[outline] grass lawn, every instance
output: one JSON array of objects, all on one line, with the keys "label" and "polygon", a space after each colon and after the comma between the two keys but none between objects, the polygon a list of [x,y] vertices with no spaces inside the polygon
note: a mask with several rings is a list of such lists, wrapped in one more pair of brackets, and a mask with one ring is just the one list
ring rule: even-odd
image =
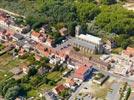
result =
[{"label": "grass lawn", "polygon": [[33,89],[27,92],[27,96],[28,98],[33,97],[37,97],[38,95],[38,91]]},{"label": "grass lawn", "polygon": [[1,51],[4,47],[1,43],[0,45],[0,49]]},{"label": "grass lawn", "polygon": [[54,71],[56,72],[52,72],[48,73],[47,77],[48,79],[57,80],[61,77],[62,73],[58,71]]},{"label": "grass lawn", "polygon": [[11,73],[0,71],[0,81],[8,78],[12,76],[14,74]]},{"label": "grass lawn", "polygon": [[38,86],[38,90],[43,92],[43,91],[52,89],[54,86],[51,86],[47,84],[45,84],[41,85],[39,88]]},{"label": "grass lawn", "polygon": [[[27,93],[27,97],[26,95],[27,98],[31,97],[35,97],[35,98],[39,97],[39,93],[44,93],[44,91],[47,91],[53,88],[55,86],[50,86],[50,85],[43,83],[45,84],[43,84],[37,88],[33,88],[29,91]],[[31,87],[31,85],[29,84],[23,84],[23,86],[29,88],[27,87]]]}]

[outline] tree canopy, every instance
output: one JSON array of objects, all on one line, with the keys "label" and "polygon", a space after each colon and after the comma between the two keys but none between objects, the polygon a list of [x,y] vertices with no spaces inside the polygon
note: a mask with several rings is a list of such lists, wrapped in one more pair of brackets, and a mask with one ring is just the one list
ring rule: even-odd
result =
[{"label": "tree canopy", "polygon": [[97,25],[102,29],[106,31],[111,33],[122,34],[134,35],[134,13],[130,11],[126,10],[126,9],[119,5],[113,5],[111,6],[102,6],[101,8],[101,12],[96,18],[96,25]]}]

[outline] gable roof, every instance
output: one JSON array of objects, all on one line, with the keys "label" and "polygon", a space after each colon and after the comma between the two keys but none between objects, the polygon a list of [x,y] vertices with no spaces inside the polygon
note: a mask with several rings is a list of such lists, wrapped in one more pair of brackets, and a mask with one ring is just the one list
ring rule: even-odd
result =
[{"label": "gable roof", "polygon": [[65,86],[62,84],[60,85],[59,85],[54,89],[58,92],[56,93],[60,93],[65,90]]},{"label": "gable roof", "polygon": [[67,84],[68,82],[70,86],[72,86],[76,84],[76,82],[72,79],[74,78],[67,78],[66,80]]},{"label": "gable roof", "polygon": [[134,48],[128,47],[127,48],[127,49],[123,51],[124,54],[130,56],[130,55],[134,56]]},{"label": "gable roof", "polygon": [[39,37],[41,34],[39,32],[33,31],[32,31],[31,35],[37,37]]},{"label": "gable roof", "polygon": [[78,68],[75,72],[75,75],[79,75],[77,74],[82,75],[91,67],[92,67],[91,63],[89,66],[82,66]]},{"label": "gable roof", "polygon": [[21,34],[15,33],[13,36],[19,40],[22,40],[24,38]]}]

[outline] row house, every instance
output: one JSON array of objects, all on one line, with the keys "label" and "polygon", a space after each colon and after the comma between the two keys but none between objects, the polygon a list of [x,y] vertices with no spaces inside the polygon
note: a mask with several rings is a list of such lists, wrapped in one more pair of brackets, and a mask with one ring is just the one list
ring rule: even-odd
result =
[{"label": "row house", "polygon": [[50,47],[52,47],[52,46],[54,42],[54,40],[49,36],[43,33],[39,32],[32,31],[30,36],[34,41],[39,42],[46,45]]}]

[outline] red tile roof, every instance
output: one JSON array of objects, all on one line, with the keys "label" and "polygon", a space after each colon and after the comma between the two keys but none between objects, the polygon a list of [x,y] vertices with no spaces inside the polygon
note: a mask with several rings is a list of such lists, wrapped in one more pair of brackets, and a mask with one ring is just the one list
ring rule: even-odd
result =
[{"label": "red tile roof", "polygon": [[39,37],[41,34],[38,32],[34,31],[33,30],[31,35],[36,36],[34,37]]},{"label": "red tile roof", "polygon": [[89,66],[82,66],[77,69],[74,74],[74,76],[78,78],[83,79],[83,76],[90,67],[92,67],[91,63]]},{"label": "red tile roof", "polygon": [[134,48],[128,47],[127,48],[127,49],[123,51],[124,54],[130,56],[134,56]]},{"label": "red tile roof", "polygon": [[35,54],[35,58],[38,62],[39,61],[41,60],[41,56],[40,56],[37,54]]},{"label": "red tile roof", "polygon": [[43,50],[45,49],[43,45],[39,43],[37,43],[36,48],[41,51],[45,51]]},{"label": "red tile roof", "polygon": [[60,85],[58,85],[55,89],[58,94],[65,90],[65,86],[62,84]]},{"label": "red tile roof", "polygon": [[14,35],[16,33],[11,30],[7,30],[6,34],[9,35]]},{"label": "red tile roof", "polygon": [[3,21],[5,21],[5,18],[1,16],[0,15],[0,20]]},{"label": "red tile roof", "polygon": [[50,48],[49,47],[47,51],[45,51],[46,48],[48,48],[39,43],[37,43],[36,47],[43,55],[47,57],[52,53],[52,49]]},{"label": "red tile roof", "polygon": [[22,56],[25,54],[25,51],[22,47],[19,52],[19,55]]}]

